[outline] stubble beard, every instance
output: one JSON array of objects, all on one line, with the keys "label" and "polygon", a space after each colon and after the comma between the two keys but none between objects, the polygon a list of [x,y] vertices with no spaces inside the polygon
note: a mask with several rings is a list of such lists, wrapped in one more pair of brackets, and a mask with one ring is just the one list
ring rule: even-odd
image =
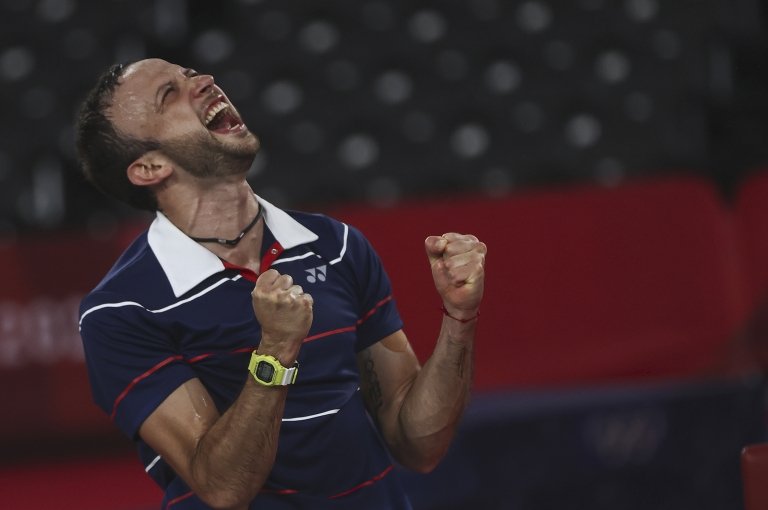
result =
[{"label": "stubble beard", "polygon": [[242,141],[238,144],[226,144],[206,132],[200,132],[181,136],[163,143],[161,150],[191,175],[200,178],[223,177],[247,173],[260,147],[259,141],[255,136],[251,135],[255,141]]}]

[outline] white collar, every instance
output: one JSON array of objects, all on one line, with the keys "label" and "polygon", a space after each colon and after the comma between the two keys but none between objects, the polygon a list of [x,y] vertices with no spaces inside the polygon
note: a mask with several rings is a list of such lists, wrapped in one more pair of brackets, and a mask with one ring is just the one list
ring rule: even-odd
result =
[{"label": "white collar", "polygon": [[[180,296],[193,288],[207,278],[223,270],[224,266],[219,257],[190,238],[179,229],[159,210],[148,231],[148,243],[159,262],[169,281],[176,297]],[[288,249],[317,240],[318,236],[295,220],[285,212],[260,197],[256,196],[257,201],[263,209],[263,215],[266,225],[283,248]]]}]

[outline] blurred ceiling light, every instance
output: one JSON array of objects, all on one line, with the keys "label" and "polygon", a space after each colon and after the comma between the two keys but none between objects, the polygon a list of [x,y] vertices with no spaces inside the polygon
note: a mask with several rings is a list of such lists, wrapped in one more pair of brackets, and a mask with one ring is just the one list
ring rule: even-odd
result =
[{"label": "blurred ceiling light", "polygon": [[338,43],[339,37],[339,32],[331,23],[321,20],[317,20],[310,23],[301,29],[299,33],[299,40],[302,47],[309,52],[318,54],[325,53],[332,49]]},{"label": "blurred ceiling light", "polygon": [[398,70],[389,70],[380,75],[375,81],[374,86],[374,92],[378,99],[385,103],[392,104],[398,104],[407,100],[411,95],[413,86],[411,78],[403,72]]},{"label": "blurred ceiling light", "polygon": [[469,123],[460,126],[454,131],[451,137],[451,145],[454,152],[461,157],[469,159],[478,157],[482,155],[487,151],[490,144],[490,136],[487,129],[483,126],[477,123]]},{"label": "blurred ceiling light", "polygon": [[30,74],[35,66],[35,57],[30,49],[22,46],[16,46],[4,50],[0,55],[0,79],[8,82],[21,80]]},{"label": "blurred ceiling light", "polygon": [[235,44],[231,35],[227,32],[217,29],[213,29],[204,32],[197,37],[193,43],[194,53],[201,61],[210,64],[218,63],[228,58],[233,52],[235,48]]},{"label": "blurred ceiling light", "polygon": [[346,137],[340,144],[338,153],[341,161],[346,167],[356,171],[370,166],[379,158],[379,143],[371,136],[364,133],[355,133]]},{"label": "blurred ceiling light", "polygon": [[416,40],[426,43],[432,43],[436,42],[444,37],[447,29],[447,22],[440,12],[433,10],[422,10],[413,14],[408,23],[410,35]]}]

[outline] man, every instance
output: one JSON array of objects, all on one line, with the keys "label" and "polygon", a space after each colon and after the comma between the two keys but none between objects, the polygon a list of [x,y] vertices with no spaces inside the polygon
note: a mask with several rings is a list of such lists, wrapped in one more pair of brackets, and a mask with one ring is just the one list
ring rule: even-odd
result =
[{"label": "man", "polygon": [[156,58],[111,68],[84,101],[78,121],[78,149],[86,176],[104,191],[134,206],[157,211],[155,221],[128,249],[81,305],[80,327],[95,401],[108,413],[120,429],[137,442],[147,471],[165,490],[163,508],[184,509],[212,508],[265,509],[301,508],[400,509],[410,507],[392,471],[392,460],[422,473],[434,468],[446,451],[467,401],[472,371],[473,340],[483,290],[485,245],[472,236],[453,233],[426,238],[425,245],[435,284],[444,306],[442,324],[433,355],[421,368],[405,336],[388,279],[373,249],[358,230],[324,216],[283,211],[255,195],[244,178],[260,145],[213,78]]}]

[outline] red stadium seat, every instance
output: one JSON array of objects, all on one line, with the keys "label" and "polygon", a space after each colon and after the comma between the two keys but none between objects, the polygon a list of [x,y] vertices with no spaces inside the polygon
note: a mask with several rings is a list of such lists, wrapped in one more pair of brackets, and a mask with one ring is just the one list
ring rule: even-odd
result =
[{"label": "red stadium seat", "polygon": [[760,443],[745,446],[741,453],[741,466],[742,472],[745,510],[763,510],[768,509],[768,443]]}]

